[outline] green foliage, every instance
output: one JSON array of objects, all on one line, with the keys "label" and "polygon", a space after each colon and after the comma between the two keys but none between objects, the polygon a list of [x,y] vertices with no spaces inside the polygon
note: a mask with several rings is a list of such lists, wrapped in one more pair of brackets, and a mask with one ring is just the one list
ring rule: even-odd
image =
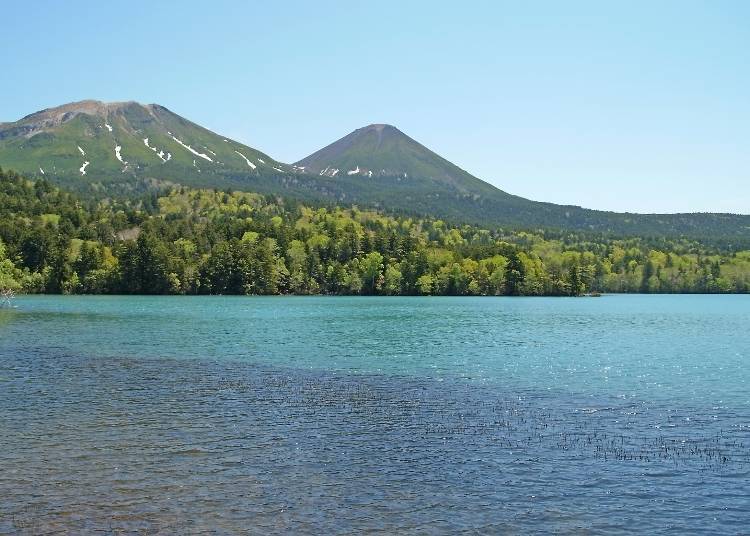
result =
[{"label": "green foliage", "polygon": [[[218,135],[185,119],[158,105],[143,105],[133,102],[107,104],[93,101],[85,101],[31,114],[16,122],[0,125],[0,163],[7,168],[18,170],[29,176],[41,178],[49,177],[67,189],[101,197],[114,194],[128,195],[152,189],[156,185],[170,185],[176,182],[196,186],[218,185],[223,187],[236,186],[249,180],[273,181],[280,174],[277,169],[285,170],[282,174],[291,173],[292,167],[280,163],[261,152]],[[80,170],[84,162],[89,162],[83,175]],[[120,146],[120,159],[116,157],[115,146]],[[205,156],[198,156],[184,145]]]},{"label": "green foliage", "polygon": [[6,251],[3,243],[0,239],[0,291],[10,290],[15,291],[19,290],[21,287],[21,275],[20,270],[16,269],[12,261],[6,258]]},{"label": "green foliage", "polygon": [[[254,205],[233,204],[229,189],[248,190],[319,205],[343,202],[387,211],[415,218],[437,218],[491,228],[536,229],[562,229],[610,239],[637,236],[675,240],[686,238],[730,250],[750,249],[750,216],[731,214],[633,214],[608,212],[527,200],[507,193],[467,173],[393,127],[385,125],[374,125],[358,130],[301,161],[298,166],[285,165],[256,150],[220,136],[157,105],[142,105],[133,102],[105,104],[91,100],[34,113],[16,122],[0,124],[0,164],[40,179],[49,178],[57,185],[93,199],[121,198],[130,200],[147,193],[151,197],[142,199],[142,208],[179,219],[185,209],[182,199],[166,200],[156,194],[179,184],[197,188],[223,188],[228,200],[215,208],[238,216]],[[443,235],[437,245],[452,250],[466,241],[490,240],[490,236],[458,236],[456,232]],[[41,222],[64,225],[65,214],[46,212]],[[278,215],[278,219],[267,222],[268,226],[284,227],[284,215]],[[115,146],[120,146],[120,159],[116,157]],[[85,176],[80,168],[86,161]]]},{"label": "green foliage", "polygon": [[591,292],[748,292],[750,288],[750,251],[739,251],[682,239],[642,238],[615,239],[560,231],[534,232],[449,224],[441,220],[397,217],[355,207],[315,207],[254,193],[174,188],[161,195],[125,202],[83,202],[43,181],[29,181],[12,172],[0,172],[0,287],[32,292],[69,293],[184,294],[285,294],[448,295],[550,295],[575,296]]}]

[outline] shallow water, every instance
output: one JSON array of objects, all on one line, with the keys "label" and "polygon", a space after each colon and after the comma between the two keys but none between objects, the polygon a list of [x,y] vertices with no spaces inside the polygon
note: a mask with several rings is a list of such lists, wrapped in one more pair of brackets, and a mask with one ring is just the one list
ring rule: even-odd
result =
[{"label": "shallow water", "polygon": [[750,522],[750,367],[750,302],[746,296],[607,296],[596,299],[494,298],[343,298],[21,297],[13,310],[0,313],[0,532],[249,532],[346,533],[362,530],[405,533],[504,532],[600,532],[743,533]]}]

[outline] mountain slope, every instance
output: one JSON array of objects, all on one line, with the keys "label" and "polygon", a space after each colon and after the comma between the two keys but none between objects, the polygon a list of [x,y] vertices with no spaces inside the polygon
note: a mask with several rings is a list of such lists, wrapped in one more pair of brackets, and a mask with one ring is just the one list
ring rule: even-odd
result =
[{"label": "mountain slope", "polygon": [[437,215],[450,219],[493,225],[558,228],[619,235],[684,236],[738,243],[750,241],[750,216],[727,214],[639,214],[599,211],[573,206],[533,201],[509,194],[475,177],[436,154],[390,125],[374,124],[355,131],[297,162],[296,166],[307,174],[331,179],[331,186],[351,182],[349,198],[356,201],[364,200],[387,208]]},{"label": "mountain slope", "polygon": [[290,173],[292,168],[278,162],[262,152],[216,134],[173,113],[165,107],[153,104],[143,105],[134,102],[106,103],[95,101],[83,101],[40,111],[15,122],[0,125],[0,165],[29,174],[51,178],[64,185],[76,189],[118,187],[126,188],[138,179],[177,182],[201,187],[224,183],[228,179],[244,178],[250,179]]},{"label": "mountain slope", "polygon": [[492,227],[545,228],[624,236],[682,236],[732,247],[737,244],[750,245],[750,216],[723,214],[696,214],[646,215],[598,211],[533,201],[511,195],[469,174],[389,125],[372,125],[357,130],[293,165],[282,164],[264,153],[213,132],[155,104],[144,105],[133,102],[110,103],[82,101],[40,111],[12,123],[0,123],[0,166],[38,178],[43,177],[68,189],[97,196],[127,196],[164,185],[177,184],[205,188],[227,188],[293,197],[318,204],[357,204],[400,213],[428,216]]},{"label": "mountain slope", "polygon": [[339,175],[372,177],[401,177],[405,179],[425,179],[455,188],[459,192],[468,193],[478,189],[488,191],[492,189],[490,185],[476,178],[428,149],[403,133],[394,126],[382,124],[374,124],[356,130],[346,136],[296,163],[297,166],[308,172],[330,177]]}]

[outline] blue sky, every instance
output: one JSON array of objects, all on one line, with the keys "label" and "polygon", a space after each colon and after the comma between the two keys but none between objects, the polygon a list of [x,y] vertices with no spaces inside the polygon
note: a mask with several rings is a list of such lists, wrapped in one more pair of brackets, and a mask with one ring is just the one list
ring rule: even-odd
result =
[{"label": "blue sky", "polygon": [[85,98],[159,103],[196,122],[262,150],[283,161],[293,162],[359,127],[374,122],[392,124],[461,167],[511,193],[535,199],[610,210],[648,212],[717,211],[750,213],[750,2],[636,2],[351,2],[184,2],[8,2],[2,6],[3,41],[0,64],[3,75],[0,121],[11,121],[39,109]]}]

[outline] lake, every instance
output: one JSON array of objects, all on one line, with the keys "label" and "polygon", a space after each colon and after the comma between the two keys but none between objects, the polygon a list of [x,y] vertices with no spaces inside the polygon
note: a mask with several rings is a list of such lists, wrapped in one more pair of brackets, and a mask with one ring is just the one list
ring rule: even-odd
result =
[{"label": "lake", "polygon": [[212,533],[348,533],[360,531],[409,534],[476,533],[743,533],[750,527],[750,296],[638,296],[592,298],[145,297],[82,297],[24,296],[15,300],[16,308],[0,312],[0,533],[89,532]]}]

